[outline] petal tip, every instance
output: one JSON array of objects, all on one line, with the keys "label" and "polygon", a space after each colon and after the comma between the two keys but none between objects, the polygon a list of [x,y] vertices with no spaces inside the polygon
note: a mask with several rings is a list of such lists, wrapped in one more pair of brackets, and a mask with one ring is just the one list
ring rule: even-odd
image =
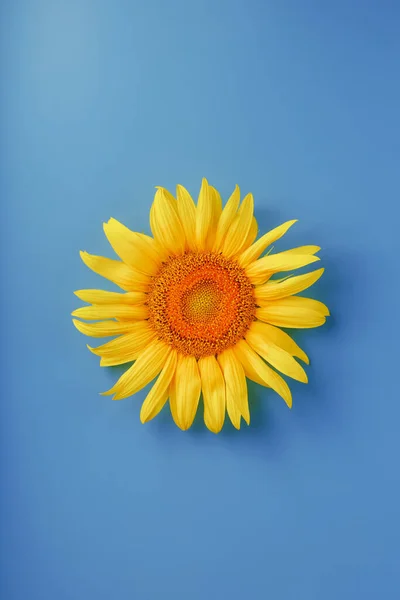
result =
[{"label": "petal tip", "polygon": [[175,422],[179,429],[183,431],[185,431],[189,430],[192,424],[192,422],[185,422],[178,418]]},{"label": "petal tip", "polygon": [[217,425],[216,427],[210,424],[211,423],[206,423],[206,425],[210,432],[211,432],[216,435],[221,432],[221,431],[223,427],[223,423],[221,426]]},{"label": "petal tip", "polygon": [[72,319],[72,322],[75,327],[79,332],[80,330],[81,321],[80,321],[77,319]]},{"label": "petal tip", "polygon": [[98,395],[104,396],[108,396],[113,394],[114,393],[114,389],[112,388],[109,390],[104,392],[100,392],[100,394]]},{"label": "petal tip", "polygon": [[200,187],[200,192],[208,193],[209,189],[210,186],[208,181],[206,178],[202,178],[201,189]]}]

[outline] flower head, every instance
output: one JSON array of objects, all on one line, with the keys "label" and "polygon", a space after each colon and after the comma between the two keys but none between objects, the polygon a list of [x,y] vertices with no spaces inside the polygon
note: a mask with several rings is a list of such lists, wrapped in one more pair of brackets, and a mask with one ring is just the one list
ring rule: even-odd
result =
[{"label": "flower head", "polygon": [[90,289],[75,292],[80,299],[90,304],[74,311],[72,315],[91,322],[73,319],[78,331],[93,337],[115,337],[111,341],[90,350],[101,358],[100,366],[113,366],[135,361],[107,393],[120,400],[134,394],[156,378],[141,408],[141,421],[145,422],[155,417],[168,400],[174,421],[182,429],[188,429],[193,422],[202,392],[204,403],[204,422],[215,434],[221,430],[227,412],[234,426],[239,429],[242,417],[246,423],[250,422],[246,377],[277,392],[291,408],[292,398],[289,387],[279,372],[306,384],[307,376],[298,359],[308,364],[308,357],[288,334],[280,328],[307,328],[321,326],[329,314],[327,307],[319,301],[295,295],[317,282],[324,269],[281,279],[272,278],[279,272],[290,272],[318,261],[319,246],[303,246],[274,254],[270,251],[262,257],[264,251],[285,234],[296,221],[287,221],[256,240],[258,227],[253,214],[253,197],[249,193],[240,203],[240,192],[237,186],[223,208],[220,194],[204,178],[196,206],[186,188],[177,185],[176,198],[163,188],[158,187],[150,213],[150,225],[153,237],[131,231],[113,218],[103,225],[105,233],[120,261],[80,252],[86,266],[121,287],[122,293]]}]

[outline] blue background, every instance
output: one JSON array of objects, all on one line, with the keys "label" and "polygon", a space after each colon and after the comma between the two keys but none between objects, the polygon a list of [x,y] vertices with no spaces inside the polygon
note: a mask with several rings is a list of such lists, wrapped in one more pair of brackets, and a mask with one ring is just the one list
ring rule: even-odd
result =
[{"label": "blue background", "polygon": [[[399,507],[398,270],[400,51],[400,5],[393,0],[319,2],[308,0],[245,1],[9,0],[1,3],[1,132],[2,413],[1,418],[1,597],[7,600],[202,599],[390,599],[400,597]],[[104,284],[79,261],[78,249],[113,256],[102,233],[102,222],[112,215],[138,231],[148,231],[148,212],[155,185],[185,184],[195,195],[204,175],[226,196],[236,183],[255,194],[257,215],[263,231],[293,217],[301,219],[280,246],[320,243],[326,273],[312,293],[329,304],[333,314],[327,326],[297,336],[311,358],[310,385],[293,384],[294,407],[291,412],[275,394],[253,386],[251,427],[238,433],[228,426],[216,437],[199,420],[184,434],[172,424],[168,409],[147,426],[140,425],[139,410],[144,393],[119,403],[97,395],[117,379],[119,369],[101,370],[68,316],[80,304],[71,291]]]}]

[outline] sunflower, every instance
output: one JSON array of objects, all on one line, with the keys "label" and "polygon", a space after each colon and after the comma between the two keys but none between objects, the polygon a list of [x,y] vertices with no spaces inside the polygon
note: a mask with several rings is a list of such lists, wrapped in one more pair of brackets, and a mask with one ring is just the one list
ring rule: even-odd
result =
[{"label": "sunflower", "polygon": [[75,291],[79,299],[90,304],[74,311],[71,315],[90,322],[74,319],[75,327],[85,335],[99,338],[113,336],[111,341],[90,350],[100,358],[100,366],[120,365],[134,361],[110,390],[104,393],[118,400],[131,396],[156,379],[141,407],[140,419],[143,423],[153,419],[168,401],[173,419],[179,428],[186,430],[192,425],[202,393],[205,425],[215,434],[222,430],[226,411],[234,427],[239,430],[242,418],[249,425],[250,419],[246,378],[273,389],[292,407],[290,387],[278,372],[306,384],[307,376],[298,359],[309,365],[308,356],[282,328],[310,328],[322,325],[329,314],[327,307],[319,301],[295,295],[314,284],[324,272],[321,268],[310,273],[276,279],[274,274],[296,270],[318,261],[319,246],[302,246],[282,252],[264,254],[296,221],[287,221],[256,240],[258,227],[253,215],[254,203],[252,193],[240,200],[240,191],[237,186],[223,208],[220,194],[203,178],[197,205],[184,187],[177,185],[176,197],[163,188],[158,188],[150,211],[150,225],[153,237],[132,231],[113,218],[104,224],[105,235],[121,261],[80,252],[83,262],[92,270],[120,287],[123,293],[91,289]]}]

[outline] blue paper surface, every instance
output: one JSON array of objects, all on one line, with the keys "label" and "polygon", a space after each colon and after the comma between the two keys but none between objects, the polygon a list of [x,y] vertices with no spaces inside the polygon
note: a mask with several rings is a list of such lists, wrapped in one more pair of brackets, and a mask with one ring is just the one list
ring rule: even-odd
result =
[{"label": "blue paper surface", "polygon": [[[1,535],[0,596],[6,600],[157,600],[249,599],[299,600],[395,599],[400,597],[399,508],[400,503],[398,353],[398,271],[400,51],[400,6],[394,2],[249,1],[7,0],[1,4],[1,65],[2,175],[1,277],[2,281]],[[98,395],[113,384],[121,371],[102,369],[71,322],[70,311],[81,305],[73,289],[112,287],[81,264],[79,250],[113,257],[101,227],[111,215],[135,230],[149,232],[148,213],[156,184],[172,189],[179,182],[196,195],[203,175],[227,197],[236,183],[255,196],[256,212],[262,232],[294,217],[299,219],[278,248],[318,243],[326,272],[311,294],[329,305],[333,314],[326,327],[301,333],[296,338],[310,356],[309,385],[293,383],[294,406],[292,412],[272,391],[252,386],[252,425],[237,432],[227,425],[218,437],[206,431],[200,415],[191,431],[183,433],[173,425],[168,409],[144,427],[138,415],[146,391],[119,403]]]}]

